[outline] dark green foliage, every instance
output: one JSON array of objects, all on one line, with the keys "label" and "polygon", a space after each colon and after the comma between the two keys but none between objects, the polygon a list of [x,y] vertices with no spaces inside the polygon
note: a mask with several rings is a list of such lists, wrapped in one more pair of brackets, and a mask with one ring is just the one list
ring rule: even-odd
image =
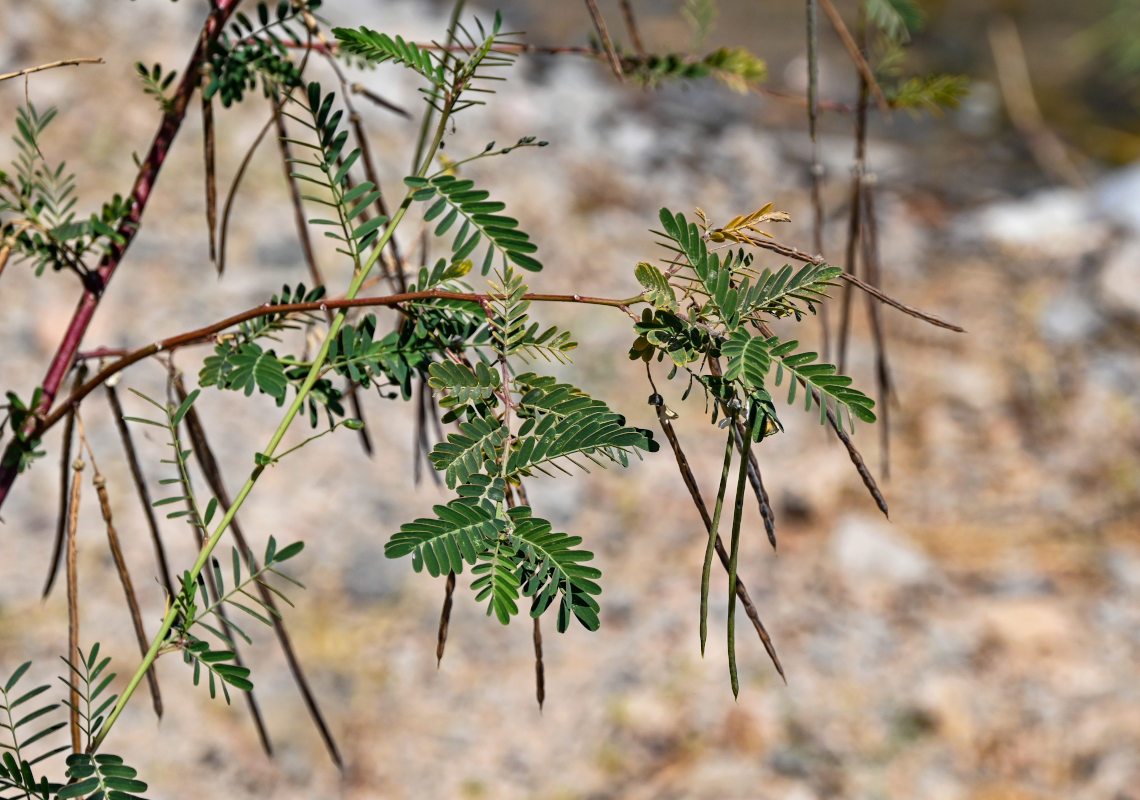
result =
[{"label": "dark green foliage", "polygon": [[416,72],[428,80],[430,86],[424,97],[435,111],[447,110],[452,115],[474,105],[482,105],[483,101],[460,97],[470,90],[487,93],[492,90],[474,84],[479,81],[496,80],[487,70],[512,65],[515,55],[492,50],[493,45],[509,34],[500,34],[501,16],[497,11],[490,29],[485,28],[480,20],[475,20],[476,31],[470,31],[457,20],[453,32],[464,50],[435,52],[426,50],[397,36],[393,38],[365,27],[332,29],[342,50],[373,65],[391,62],[400,64]]},{"label": "dark green foliage", "polygon": [[491,309],[491,330],[494,347],[502,359],[517,354],[532,359],[539,356],[564,363],[569,363],[568,352],[578,346],[570,334],[552,327],[542,331],[538,322],[529,323],[528,312],[530,301],[525,297],[527,288],[521,275],[516,275],[509,264],[504,272],[498,276],[499,282],[490,282],[492,298],[489,304]]},{"label": "dark green foliage", "polygon": [[472,402],[488,402],[501,385],[499,376],[483,362],[476,363],[474,370],[465,365],[448,362],[432,363],[429,369],[430,376],[428,383],[431,388],[449,392],[440,401],[440,405],[445,408],[457,405],[465,405]]},{"label": "dark green foliage", "polygon": [[255,89],[260,82],[265,96],[271,97],[278,88],[290,89],[301,84],[300,70],[291,60],[289,51],[284,42],[304,42],[307,37],[298,33],[297,23],[303,11],[317,9],[321,0],[296,2],[279,2],[271,13],[269,4],[262,2],[257,5],[258,25],[240,11],[234,15],[234,23],[211,44],[208,61],[210,67],[203,94],[208,99],[217,96],[226,107],[242,100],[246,92]]},{"label": "dark green foliage", "polygon": [[[714,399],[713,420],[721,410],[739,415],[751,401],[766,403],[763,420],[772,420],[755,431],[757,438],[780,428],[765,385],[770,371],[775,364],[774,386],[782,385],[787,371],[789,404],[795,400],[798,384],[805,387],[805,408],[817,405],[823,421],[830,403],[853,418],[874,422],[873,400],[851,386],[851,378],[837,374],[835,366],[815,363],[816,353],[794,353],[797,341],[781,343],[776,337],[757,336],[749,330],[761,327],[761,316],[802,318],[807,313],[813,314],[842,270],[825,264],[809,263],[796,270],[789,264],[776,271],[752,269],[752,257],[740,250],[723,254],[710,252],[709,241],[750,241],[749,234],[758,230],[751,221],[764,219],[766,207],[753,214],[735,219],[728,227],[706,230],[663,208],[660,213],[667,248],[677,256],[671,260],[670,275],[647,263],[638,264],[635,275],[646,290],[643,296],[656,310],[646,309],[633,328],[638,335],[630,349],[630,358],[647,361],[668,357],[676,367],[685,369]],[[707,358],[726,358],[723,376],[702,373]],[[687,316],[680,315],[678,295],[689,302]]]},{"label": "dark green foliage", "polygon": [[383,233],[389,219],[380,214],[358,224],[359,216],[380,197],[380,190],[368,180],[351,187],[349,171],[362,154],[360,148],[346,150],[350,132],[340,124],[345,121],[343,109],[335,109],[336,95],[332,92],[324,93],[319,83],[310,81],[302,99],[297,101],[305,110],[304,117],[283,109],[284,115],[306,128],[312,139],[287,139],[290,143],[306,151],[304,155],[289,160],[293,168],[292,177],[320,188],[322,195],[302,194],[304,200],[332,210],[336,218],[317,217],[309,220],[311,224],[325,227],[324,235],[338,242],[337,251],[349,257],[358,269],[362,266],[366,252]]},{"label": "dark green foliage", "polygon": [[627,467],[629,454],[638,450],[651,451],[658,449],[651,433],[645,430],[625,427],[624,417],[595,407],[563,415],[556,413],[541,414],[525,419],[520,426],[504,467],[509,476],[530,476],[536,471],[550,476],[549,467],[569,474],[561,462],[565,460],[588,472],[589,468],[574,456],[604,467],[602,458]]},{"label": "dark green foliage", "polygon": [[825,422],[827,405],[822,398],[830,398],[852,415],[867,423],[874,422],[873,400],[851,386],[852,378],[838,374],[834,365],[813,363],[818,356],[813,352],[793,353],[799,342],[793,340],[781,343],[777,338],[752,337],[742,328],[731,335],[721,349],[726,362],[723,378],[727,380],[739,380],[748,395],[763,387],[774,362],[776,369],[774,386],[780,386],[788,374],[788,404],[795,402],[798,385],[804,385],[805,409],[810,409],[814,402],[820,409],[821,423]]},{"label": "dark green foliage", "polygon": [[645,309],[640,320],[634,324],[634,331],[639,335],[631,347],[629,355],[631,359],[649,362],[656,355],[659,359],[667,355],[676,366],[684,366],[700,359],[716,345],[709,331],[691,324],[679,315],[666,311]]},{"label": "dark green foliage", "polygon": [[472,180],[459,180],[453,176],[444,174],[430,179],[410,177],[404,181],[413,191],[413,200],[424,202],[432,201],[424,216],[425,221],[432,222],[438,219],[433,231],[436,236],[442,236],[455,229],[451,250],[451,262],[457,263],[469,258],[483,242],[487,245],[480,259],[481,273],[485,275],[490,271],[496,251],[501,255],[504,269],[509,262],[530,271],[542,270],[542,264],[531,255],[538,250],[526,233],[518,229],[519,223],[515,218],[502,214],[506,204],[489,200],[489,193],[475,188]]},{"label": "dark green foliage", "polygon": [[600,570],[581,564],[594,558],[591,551],[572,549],[583,542],[580,537],[554,532],[548,521],[532,516],[530,507],[522,506],[508,510],[518,555],[521,559],[520,577],[522,595],[532,598],[531,617],[539,617],[558,598],[557,628],[561,633],[567,629],[571,618],[576,618],[589,630],[596,630],[600,624],[598,616],[599,606],[593,596],[601,593],[601,587],[594,581],[602,576]]},{"label": "dark green foliage", "polygon": [[[472,566],[490,543],[494,543],[505,528],[504,520],[495,516],[495,504],[485,495],[457,498],[444,505],[434,505],[435,518],[421,518],[403,525],[385,546],[385,555],[390,558],[397,558],[412,554],[413,569],[418,572],[425,568],[435,578],[450,571],[462,572],[464,560]],[[501,488],[498,492],[501,502],[502,494]]]},{"label": "dark green foliage", "polygon": [[507,540],[496,540],[485,553],[483,562],[475,566],[472,571],[477,577],[470,586],[476,593],[475,602],[488,601],[488,615],[494,613],[501,623],[505,625],[509,623],[511,617],[518,613],[517,601],[519,597],[520,578],[515,574],[516,563],[511,545]]},{"label": "dark green foliage", "polygon": [[207,358],[198,378],[202,386],[216,385],[220,388],[242,391],[247,396],[251,396],[255,389],[274,398],[279,406],[284,403],[288,381],[284,366],[273,350],[266,351],[259,345],[253,342],[241,342],[236,347],[220,344],[215,347],[215,355]]},{"label": "dark green foliage", "polygon": [[477,577],[472,584],[477,601],[488,600],[488,613],[494,613],[504,625],[517,613],[520,594],[532,598],[531,616],[540,617],[558,598],[558,631],[565,631],[571,618],[576,618],[591,631],[598,627],[598,605],[593,596],[602,591],[594,581],[601,571],[581,564],[594,558],[592,552],[574,549],[582,539],[553,531],[549,522],[532,516],[530,507],[522,506],[503,510],[500,505],[504,497],[502,480],[475,476],[476,481],[459,487],[460,498],[434,507],[435,517],[418,519],[401,527],[384,548],[390,559],[412,554],[413,568],[418,572],[425,568],[433,576],[462,572],[466,563]]},{"label": "dark green foliage", "polygon": [[15,790],[20,793],[11,797],[34,797],[46,800],[59,788],[59,784],[50,782],[44,777],[36,777],[33,767],[51,756],[67,750],[66,746],[55,747],[32,757],[31,747],[67,725],[64,721],[53,721],[59,708],[59,703],[44,703],[41,697],[50,687],[46,684],[27,690],[16,688],[30,666],[30,662],[25,662],[17,668],[0,688],[0,760],[0,792]]},{"label": "dark green foliage", "polygon": [[647,262],[640,262],[635,269],[635,276],[638,281],[646,290],[643,296],[650,304],[659,309],[676,312],[678,305],[676,293],[665,274],[655,266]]},{"label": "dark green foliage", "polygon": [[68,798],[85,798],[89,800],[143,800],[138,793],[147,791],[147,783],[137,779],[137,770],[126,765],[121,757],[107,754],[72,753],[66,760],[66,776],[72,782],[60,789],[56,796],[61,800]]},{"label": "dark green foliage", "polygon": [[236,652],[228,650],[210,650],[207,642],[191,638],[182,645],[184,662],[192,666],[194,686],[199,685],[204,670],[206,674],[209,693],[212,700],[216,697],[217,688],[221,688],[225,700],[228,705],[231,701],[229,686],[244,691],[252,691],[254,685],[249,679],[250,669],[230,662],[236,658]]},{"label": "dark green foliage", "polygon": [[178,71],[172,70],[164,73],[161,64],[156,62],[150,70],[141,62],[136,62],[135,67],[144,85],[144,92],[155,98],[164,113],[170,113],[173,109],[173,102],[171,98],[167,97],[166,93],[176,77]]},{"label": "dark green foliage", "polygon": [[106,715],[119,697],[115,694],[104,694],[117,675],[107,671],[111,659],[107,657],[99,659],[100,646],[97,642],[86,657],[80,649],[78,663],[73,663],[66,659],[62,659],[69,669],[69,677],[60,679],[78,698],[78,703],[74,705],[69,699],[63,703],[78,714],[80,730],[88,746],[102,725]]},{"label": "dark green foliage", "polygon": [[[26,429],[33,423],[33,415],[42,398],[42,388],[36,388],[30,401],[26,404],[12,391],[6,392],[7,402],[7,421],[14,438],[15,447],[10,446],[5,448],[2,466],[6,468],[14,468],[19,472],[27,470],[36,459],[45,455],[45,451],[39,449],[42,440],[29,436]],[[3,432],[0,426],[0,435]]]},{"label": "dark green foliage", "polygon": [[508,489],[534,473],[550,474],[551,467],[567,473],[564,461],[586,469],[586,462],[627,464],[629,454],[658,449],[650,432],[625,426],[625,419],[575,386],[530,371],[511,378],[507,358],[551,348],[564,353],[568,338],[552,329],[537,335],[538,324],[529,322],[525,283],[508,264],[485,307],[491,332],[489,344],[500,368],[482,362],[444,361],[429,366],[429,386],[439,394],[441,407],[449,409],[445,419],[462,420],[429,454],[434,467],[444,473],[446,484],[457,491],[458,499],[434,507],[435,516],[404,524],[384,548],[390,559],[411,555],[415,571],[425,568],[432,576],[461,572],[465,563],[472,567],[477,601],[488,601],[488,612],[506,624],[518,611],[519,596],[532,597],[532,616],[539,616],[558,600],[558,630],[564,631],[573,617],[592,630],[598,626],[598,570],[580,565],[593,554],[573,549],[582,540],[552,531],[549,523],[531,515],[530,507],[508,503]]},{"label": "dark green foliage", "polygon": [[406,41],[398,35],[394,38],[366,27],[362,27],[357,30],[346,28],[336,28],[332,30],[344,52],[357,56],[367,63],[378,65],[389,61],[393,61],[413,70],[426,78],[438,88],[444,88],[446,84],[445,64],[443,58]]},{"label": "dark green foliage", "polygon": [[[274,398],[279,407],[284,403],[289,385],[298,390],[308,372],[307,367],[288,357],[277,356],[275,350],[266,350],[253,340],[265,337],[279,342],[278,333],[310,326],[318,320],[317,315],[307,312],[289,314],[269,312],[254,320],[241,323],[236,336],[223,338],[215,345],[214,354],[206,358],[199,373],[199,384],[203,387],[211,386],[242,392],[249,396],[255,391]],[[328,378],[319,378],[306,400],[310,423],[314,428],[318,423],[318,408],[325,408],[329,426],[334,425],[334,418],[343,416],[345,411],[341,402],[342,394]],[[323,285],[308,290],[303,282],[294,287],[284,286],[281,293],[270,298],[268,305],[316,302],[326,295]]]},{"label": "dark green foliage", "polygon": [[439,442],[429,456],[435,469],[445,472],[445,481],[451,489],[466,481],[473,475],[493,468],[494,464],[501,456],[508,432],[500,421],[478,417],[459,424],[459,432],[448,434],[446,441]]}]

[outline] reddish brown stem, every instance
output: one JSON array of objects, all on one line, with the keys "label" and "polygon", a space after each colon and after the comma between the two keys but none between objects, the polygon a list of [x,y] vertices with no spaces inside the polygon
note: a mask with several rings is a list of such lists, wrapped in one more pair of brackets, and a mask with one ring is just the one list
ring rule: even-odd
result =
[{"label": "reddish brown stem", "polygon": [[[60,407],[45,416],[33,435],[37,437],[57,423],[65,415],[67,406],[78,402],[110,377],[131,365],[156,353],[206,341],[216,334],[240,323],[267,314],[290,314],[352,307],[397,306],[404,303],[433,299],[465,300],[476,304],[489,299],[491,295],[434,290],[427,290],[379,297],[331,300],[303,303],[258,306],[202,328],[165,339],[132,351],[101,370],[96,375],[74,391]],[[602,298],[574,295],[526,293],[524,299],[542,302],[569,302],[609,306],[623,309],[639,298],[625,299]]]}]

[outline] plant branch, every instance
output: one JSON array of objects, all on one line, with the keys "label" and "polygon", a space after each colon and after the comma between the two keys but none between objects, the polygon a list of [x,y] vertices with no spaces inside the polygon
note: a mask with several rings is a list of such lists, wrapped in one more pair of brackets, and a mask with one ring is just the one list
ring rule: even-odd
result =
[{"label": "plant branch", "polygon": [[59,67],[70,66],[75,66],[86,63],[97,64],[104,64],[103,58],[71,58],[57,61],[13,72],[0,75],[0,81]]},{"label": "plant branch", "polygon": [[[283,314],[360,307],[394,307],[404,303],[435,299],[457,300],[478,303],[489,300],[493,295],[439,290],[427,290],[378,297],[348,298],[302,303],[258,306],[199,329],[167,338],[129,352],[103,369],[75,390],[60,407],[45,416],[38,432],[41,434],[57,423],[65,415],[67,406],[78,402],[108,378],[143,359],[161,352],[208,341],[218,333],[245,321],[269,314]],[[623,299],[603,298],[578,295],[527,293],[522,299],[541,302],[566,302],[608,306],[622,309],[641,301],[641,296]],[[375,249],[369,264],[374,262],[380,251]]]}]

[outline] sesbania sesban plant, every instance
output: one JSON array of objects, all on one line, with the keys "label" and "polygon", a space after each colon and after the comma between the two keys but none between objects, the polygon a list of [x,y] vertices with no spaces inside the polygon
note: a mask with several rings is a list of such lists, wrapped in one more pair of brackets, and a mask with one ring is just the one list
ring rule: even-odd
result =
[{"label": "sesbania sesban plant", "polygon": [[[158,713],[162,702],[153,666],[158,657],[178,653],[211,696],[253,692],[255,682],[239,656],[249,619],[273,627],[330,754],[339,763],[337,744],[293,654],[281,609],[290,579],[281,566],[301,553],[302,542],[253,549],[234,518],[266,470],[313,440],[344,427],[368,437],[360,393],[415,402],[440,428],[434,444],[421,424],[424,453],[453,496],[390,534],[384,553],[446,582],[436,653],[442,658],[454,592],[465,570],[476,602],[503,625],[524,614],[533,619],[540,705],[544,697],[540,619],[596,630],[604,618],[603,577],[581,537],[559,531],[528,501],[527,482],[641,459],[662,449],[657,433],[631,426],[610,404],[543,370],[543,363],[570,364],[574,334],[531,316],[542,303],[608,306],[631,321],[629,359],[645,364],[647,396],[703,522],[707,544],[701,569],[700,648],[706,648],[713,555],[728,574],[726,642],[731,690],[738,694],[734,614],[740,602],[782,676],[783,668],[738,571],[745,494],[755,494],[773,547],[776,532],[755,452],[784,426],[776,399],[801,404],[841,438],[878,505],[886,504],[849,438],[856,422],[875,422],[875,403],[833,365],[768,328],[772,319],[810,319],[840,283],[867,290],[880,300],[941,325],[815,255],[775,242],[769,229],[789,218],[769,203],[717,226],[698,207],[692,216],[661,208],[656,232],[665,256],[633,267],[641,292],[626,299],[533,293],[525,277],[543,270],[537,246],[503,204],[466,175],[474,163],[547,144],[524,133],[512,146],[488,146],[455,161],[439,151],[458,114],[485,100],[523,48],[500,18],[464,21],[460,1],[442,43],[418,44],[364,27],[327,27],[315,1],[257,5],[253,19],[236,10],[237,0],[216,0],[182,78],[162,65],[136,65],[145,92],[156,100],[163,122],[128,197],[116,195],[84,219],[76,213],[75,181],[63,164],[49,163],[37,142],[57,111],[19,108],[15,121],[19,153],[11,171],[0,172],[0,268],[9,260],[78,277],[83,300],[44,381],[27,402],[8,392],[7,439],[0,471],[0,503],[19,475],[43,455],[41,436],[58,423],[64,424],[58,550],[67,569],[71,634],[62,702],[29,707],[47,689],[17,690],[29,664],[18,666],[1,688],[0,790],[22,797],[134,797],[147,788],[132,768],[103,749],[122,712],[145,680]],[[138,230],[154,179],[193,96],[202,100],[207,144],[205,159],[211,258],[222,273],[228,209],[218,218],[212,156],[213,106],[255,101],[264,99],[289,178],[311,281],[289,285],[246,312],[127,351],[107,352],[93,371],[78,351],[86,326]],[[115,558],[143,656],[119,692],[99,644],[80,648],[75,580],[75,519],[85,452],[90,460],[113,551],[118,548],[105,487],[83,429],[81,408],[101,386],[112,404],[140,495],[150,507],[192,527],[199,546],[194,563],[174,573],[167,562],[154,512],[149,517],[167,602],[157,629],[148,634],[123,560]],[[369,91],[348,84],[344,69],[393,64],[417,74],[425,100],[410,173],[400,187],[381,187],[353,97]],[[195,401],[206,390],[268,395],[283,412],[236,495],[227,491]],[[682,382],[724,437],[724,460],[710,513],[655,383],[654,372]],[[763,80],[763,62],[740,49],[698,57],[618,53],[608,40],[591,52],[648,83],[713,75],[739,88]],[[138,361],[209,344],[192,391],[171,363],[167,398],[137,397],[146,414],[125,414],[114,385]],[[131,441],[138,426],[159,429],[170,443],[155,501]],[[334,293],[313,258],[309,236],[316,231],[333,240],[346,283]],[[421,223],[444,255],[415,264],[399,247],[396,233]],[[316,432],[298,446],[282,450],[283,437],[300,415]],[[67,752],[63,783],[38,774],[40,762]],[[775,250],[797,262],[772,269],[755,263],[757,249]],[[319,59],[333,66],[333,86],[309,79],[309,63]],[[44,740],[66,727],[71,743],[40,751]],[[229,557],[216,555],[227,533],[234,538]],[[190,479],[195,463],[205,478],[205,491]],[[255,705],[249,705],[264,742],[269,740]],[[70,394],[59,397],[68,374],[76,376]],[[388,294],[365,293],[381,283]]]}]

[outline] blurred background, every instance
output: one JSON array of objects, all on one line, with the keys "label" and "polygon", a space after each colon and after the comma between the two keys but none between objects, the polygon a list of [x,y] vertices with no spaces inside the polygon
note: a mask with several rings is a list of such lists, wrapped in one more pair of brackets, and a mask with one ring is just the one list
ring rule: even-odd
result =
[{"label": "blurred background", "polygon": [[[776,516],[779,551],[769,547],[755,506],[749,507],[741,571],[788,672],[785,686],[746,624],[738,631],[742,694],[732,700],[723,649],[725,578],[714,575],[709,652],[700,658],[697,627],[703,529],[667,450],[629,468],[528,485],[536,512],[586,541],[604,574],[600,631],[546,632],[546,705],[535,704],[530,624],[500,625],[475,605],[461,575],[446,654],[437,670],[434,653],[443,584],[382,556],[390,533],[448,495],[428,480],[412,481],[412,410],[371,396],[365,413],[378,454],[369,460],[347,430],[270,469],[240,515],[256,550],[269,536],[307,544],[293,571],[308,587],[285,617],[345,759],[343,775],[331,765],[267,630],[248,655],[277,756],[264,757],[243,704],[211,703],[180,662],[158,662],[168,711],[157,723],[140,693],[106,746],[137,766],[157,797],[689,798],[1012,800],[1140,797],[1140,339],[1140,6],[1134,1],[922,2],[928,20],[909,47],[907,70],[967,75],[971,94],[944,115],[875,114],[869,142],[886,292],[967,328],[958,335],[884,309],[892,397],[889,478],[875,428],[860,426],[854,438],[890,502],[890,521],[877,512],[841,446],[807,414],[780,406],[785,429],[757,452]],[[571,55],[522,57],[486,107],[462,113],[445,149],[452,159],[531,134],[552,143],[465,171],[523,222],[547,268],[530,280],[533,290],[630,297],[635,262],[656,257],[657,208],[703,209],[718,223],[770,202],[793,216],[777,238],[810,251],[809,148],[803,104],[706,80],[645,89],[615,81],[604,62]],[[158,108],[136,78],[135,61],[182,70],[204,17],[203,3],[0,0],[0,73],[68,57],[103,57],[104,65],[52,70],[0,84],[0,107],[9,130],[24,99],[61,112],[44,137],[45,156],[76,171],[82,215],[129,186],[157,126]],[[236,197],[223,279],[217,277],[207,255],[199,114],[192,109],[161,174],[141,231],[107,293],[83,346],[136,347],[264,302],[281,285],[307,279],[275,146],[262,144]],[[55,526],[59,429],[45,439],[48,456],[15,484],[0,525],[0,676],[33,658],[32,678],[53,682],[68,643],[63,588],[39,601]],[[10,263],[0,279],[0,389],[30,395],[75,308],[74,280]],[[580,343],[575,364],[559,373],[609,401],[635,425],[657,429],[643,367],[624,358],[633,335],[621,313],[559,306],[533,309],[538,319],[571,327]],[[801,98],[807,87],[802,3],[722,2],[702,51],[743,46],[768,62],[768,89]],[[103,397],[92,394],[82,410],[151,632],[165,605],[144,523]],[[133,671],[137,654],[90,486],[85,486],[79,542],[84,646],[100,640],[121,677]],[[230,487],[236,488],[279,417],[271,401],[209,391],[198,402]],[[821,123],[826,255],[842,264],[853,145],[850,115],[826,112]],[[323,9],[332,24],[361,25],[420,41],[443,37],[449,4],[344,0]],[[584,3],[501,2],[506,24],[539,45],[586,45],[593,31]],[[707,498],[715,489],[722,446],[700,403],[654,373]],[[418,124],[360,102],[386,188],[406,174]],[[218,110],[218,175],[223,192],[266,117],[265,101],[254,97],[241,108]],[[694,37],[676,2],[633,2],[648,50],[685,51]],[[821,95],[844,104],[855,100],[856,76],[836,35],[821,18]],[[355,77],[389,100],[418,110],[417,83],[392,66]],[[873,387],[873,352],[860,299],[848,369],[865,388]],[[163,396],[165,370],[149,362],[130,369],[119,384]],[[171,522],[166,533],[175,566],[194,558],[189,534]],[[146,466],[156,481],[165,438],[137,432]],[[192,387],[206,347],[175,354]],[[627,41],[617,2],[598,2],[616,40]],[[335,295],[349,278],[326,249],[320,256]],[[817,347],[821,328],[809,319],[793,335]],[[16,156],[3,136],[0,161]],[[468,4],[484,20],[494,8]]]}]

